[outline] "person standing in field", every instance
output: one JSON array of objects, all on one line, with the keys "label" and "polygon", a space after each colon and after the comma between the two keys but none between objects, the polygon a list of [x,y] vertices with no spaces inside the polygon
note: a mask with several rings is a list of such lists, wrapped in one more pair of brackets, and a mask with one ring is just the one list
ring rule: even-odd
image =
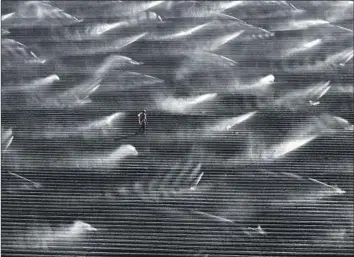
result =
[{"label": "person standing in field", "polygon": [[147,123],[147,119],[146,110],[144,110],[138,114],[138,121],[140,126],[139,131],[140,132],[144,133],[145,135],[146,131]]}]

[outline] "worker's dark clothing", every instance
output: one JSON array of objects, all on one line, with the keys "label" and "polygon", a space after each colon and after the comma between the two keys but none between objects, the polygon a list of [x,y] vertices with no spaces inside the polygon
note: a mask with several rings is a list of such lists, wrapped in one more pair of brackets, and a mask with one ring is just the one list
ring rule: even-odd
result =
[{"label": "worker's dark clothing", "polygon": [[147,133],[146,132],[146,122],[142,122],[140,128],[139,127],[139,132]]},{"label": "worker's dark clothing", "polygon": [[139,131],[140,132],[146,133],[147,122],[146,113],[142,112],[140,114],[139,112],[138,119],[139,117],[139,122],[140,126]]}]

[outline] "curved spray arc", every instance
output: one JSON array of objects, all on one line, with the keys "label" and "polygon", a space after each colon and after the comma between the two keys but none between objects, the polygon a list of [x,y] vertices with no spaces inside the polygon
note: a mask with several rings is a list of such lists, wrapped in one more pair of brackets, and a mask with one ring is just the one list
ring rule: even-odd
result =
[{"label": "curved spray arc", "polygon": [[79,169],[94,170],[98,169],[101,170],[109,170],[115,167],[121,163],[124,159],[132,156],[136,156],[139,154],[135,147],[129,144],[124,144],[126,145],[122,145],[113,151],[105,154],[90,154],[83,156],[85,157],[77,158],[73,157],[63,158],[54,162],[53,165],[56,165],[65,167],[65,166]]},{"label": "curved spray arc", "polygon": [[19,5],[18,9],[13,13],[11,13],[2,17],[2,26],[8,28],[17,28],[40,27],[48,27],[56,26],[69,25],[82,22],[82,21],[58,8],[53,6],[48,3],[39,1],[28,1]]},{"label": "curved spray arc", "polygon": [[86,237],[89,233],[93,233],[99,231],[99,230],[88,223],[84,222],[80,220],[75,220],[72,224],[64,226],[56,227],[51,226],[48,222],[43,224],[36,222],[28,228],[22,241],[18,239],[20,246],[27,248],[36,249],[40,249],[45,251],[52,250],[63,247],[71,247],[82,244]]},{"label": "curved spray arc", "polygon": [[193,97],[181,98],[168,97],[167,99],[161,100],[156,100],[159,107],[162,110],[173,113],[187,113],[194,108],[199,106],[202,104],[212,100],[216,98],[218,94],[214,93],[209,93],[211,94],[205,94]]}]

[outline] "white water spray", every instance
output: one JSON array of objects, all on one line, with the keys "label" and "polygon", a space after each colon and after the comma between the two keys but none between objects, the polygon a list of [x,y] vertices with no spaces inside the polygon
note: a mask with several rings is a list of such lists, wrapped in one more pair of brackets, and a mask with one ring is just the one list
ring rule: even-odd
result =
[{"label": "white water spray", "polygon": [[227,131],[231,130],[233,127],[248,120],[252,117],[257,113],[257,111],[253,111],[236,117],[224,120],[220,122],[214,126],[209,129],[212,131],[219,131],[217,132]]},{"label": "white water spray", "polygon": [[182,98],[177,98],[169,97],[166,99],[158,102],[159,105],[162,110],[174,113],[185,113],[189,111],[200,104],[207,102],[215,98],[218,95],[215,93],[209,93],[211,94],[206,94],[194,97]]}]

